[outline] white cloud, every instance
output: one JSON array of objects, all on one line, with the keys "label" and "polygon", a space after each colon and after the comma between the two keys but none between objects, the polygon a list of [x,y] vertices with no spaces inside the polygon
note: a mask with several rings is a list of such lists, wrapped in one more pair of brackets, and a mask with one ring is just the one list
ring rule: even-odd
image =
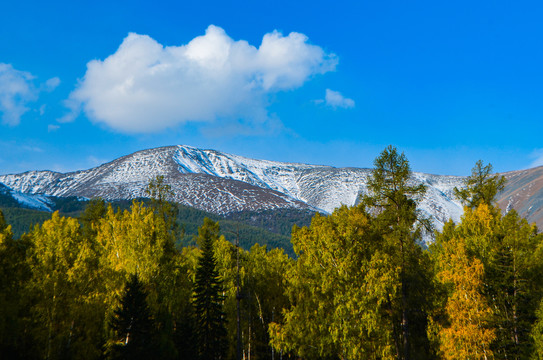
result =
[{"label": "white cloud", "polygon": [[104,124],[116,130],[129,133],[154,132],[189,121],[212,121],[218,119],[240,120],[253,126],[263,125],[270,119],[266,109],[270,94],[300,87],[313,76],[334,70],[337,64],[336,55],[326,53],[318,46],[309,44],[306,35],[292,32],[287,37],[276,31],[264,35],[261,45],[257,48],[242,40],[236,41],[229,37],[222,28],[211,25],[207,29],[205,35],[194,38],[187,45],[165,47],[150,37],[132,33],[127,36],[115,53],[103,60],[93,60],[87,64],[87,72],[76,89],[70,95],[72,114],[63,121],[71,120],[77,113],[78,104],[92,121]]},{"label": "white cloud", "polygon": [[60,83],[60,79],[58,77],[54,77],[52,78],[47,80],[44,85],[44,90],[50,92],[57,88],[58,87]]},{"label": "white cloud", "polygon": [[334,108],[344,108],[346,109],[355,107],[355,103],[352,99],[344,97],[340,92],[331,90],[326,88],[326,92],[324,101],[327,106]]},{"label": "white cloud", "polygon": [[[20,124],[21,116],[29,110],[28,103],[36,101],[41,91],[52,92],[60,83],[60,79],[56,77],[48,80],[38,88],[34,85],[35,77],[28,72],[16,70],[11,64],[0,63],[0,112],[2,123],[12,126]],[[45,108],[41,107],[39,111],[41,116]]]},{"label": "white cloud", "polygon": [[31,81],[35,78],[30,73],[17,70],[13,68],[11,64],[0,63],[0,112],[3,123],[12,126],[18,125],[23,114],[29,110],[26,104],[37,99],[38,92]]}]

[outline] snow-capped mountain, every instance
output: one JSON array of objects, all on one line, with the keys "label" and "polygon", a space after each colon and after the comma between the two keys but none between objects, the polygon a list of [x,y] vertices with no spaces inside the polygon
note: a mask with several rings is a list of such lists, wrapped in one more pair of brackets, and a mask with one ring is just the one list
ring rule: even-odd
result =
[{"label": "snow-capped mountain", "polygon": [[[342,204],[353,205],[366,190],[366,182],[371,169],[347,168],[256,160],[212,150],[204,150],[182,145],[140,151],[88,170],[66,173],[46,171],[32,171],[20,174],[0,175],[0,181],[17,193],[36,195],[94,197],[99,196],[107,200],[126,199],[145,196],[145,189],[150,179],[162,174],[176,195],[174,201],[208,211],[223,214],[246,210],[257,210],[281,208],[292,208],[311,209],[329,213]],[[414,179],[428,185],[428,191],[419,208],[433,218],[438,229],[450,218],[458,221],[462,212],[461,204],[452,196],[454,187],[462,185],[462,177],[432,175],[414,172]]]}]

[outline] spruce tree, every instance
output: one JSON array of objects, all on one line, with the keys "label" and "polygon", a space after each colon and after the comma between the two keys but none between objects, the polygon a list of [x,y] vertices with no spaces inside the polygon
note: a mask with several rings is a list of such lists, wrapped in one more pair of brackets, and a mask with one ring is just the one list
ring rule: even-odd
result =
[{"label": "spruce tree", "polygon": [[214,254],[214,242],[219,238],[219,224],[205,217],[204,224],[198,230],[198,240],[201,250],[201,255],[199,259],[195,277],[194,294],[194,300],[195,318],[198,352],[200,360],[215,360],[225,358],[227,349],[226,337],[225,316],[223,311],[224,293],[222,281],[217,270],[216,261]]},{"label": "spruce tree", "polygon": [[117,335],[117,341],[113,346],[109,355],[111,359],[146,359],[153,358],[156,348],[154,341],[154,323],[147,302],[147,295],[142,283],[139,279],[137,274],[133,274],[127,283],[119,307],[114,311],[114,315],[111,321],[111,326]]}]

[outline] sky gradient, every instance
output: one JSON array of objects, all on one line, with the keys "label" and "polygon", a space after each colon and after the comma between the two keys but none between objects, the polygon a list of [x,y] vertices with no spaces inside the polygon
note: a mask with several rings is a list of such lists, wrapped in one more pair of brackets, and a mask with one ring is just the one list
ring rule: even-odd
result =
[{"label": "sky gradient", "polygon": [[0,174],[33,170],[68,171],[86,169],[141,149],[178,144],[219,150],[253,158],[337,166],[370,167],[381,150],[390,143],[406,154],[414,171],[467,176],[477,159],[492,163],[496,171],[504,172],[543,165],[543,25],[543,4],[539,2],[471,1],[442,2],[264,1],[154,1],[95,1],[85,4],[63,1],[23,1],[3,3],[0,18]]}]

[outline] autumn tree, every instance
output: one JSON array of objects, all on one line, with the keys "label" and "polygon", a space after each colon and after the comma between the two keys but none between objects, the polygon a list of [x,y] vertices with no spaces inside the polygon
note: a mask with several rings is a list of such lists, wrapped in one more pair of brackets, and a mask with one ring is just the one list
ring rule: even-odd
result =
[{"label": "autumn tree", "polygon": [[[435,246],[440,248],[437,262],[460,268],[464,266],[461,257],[451,258],[444,257],[445,252],[440,252],[456,242],[462,241],[466,254],[473,263],[481,264],[482,270],[480,292],[484,297],[487,306],[491,312],[487,318],[485,327],[494,334],[489,348],[496,359],[525,359],[532,352],[533,344],[530,334],[535,317],[535,313],[542,295],[541,290],[541,262],[536,255],[542,239],[535,227],[530,225],[512,209],[504,216],[495,204],[495,198],[506,182],[503,177],[491,173],[491,165],[484,166],[480,160],[472,171],[472,175],[467,178],[464,189],[455,191],[466,206],[460,224],[449,226],[448,236],[439,236]],[[449,293],[449,302],[454,302],[454,296],[464,289],[462,284],[456,283]],[[455,310],[447,314],[452,321],[462,313]],[[481,306],[478,302],[472,302],[471,306],[475,309]],[[465,273],[477,274],[474,268]],[[464,331],[469,331],[466,324]],[[482,326],[479,331],[485,331]]]},{"label": "autumn tree", "polygon": [[50,220],[35,228],[32,234],[32,246],[28,261],[32,273],[27,289],[31,295],[33,304],[31,311],[33,326],[32,331],[41,356],[46,359],[69,357],[93,358],[101,354],[100,342],[103,319],[103,299],[98,288],[96,272],[98,264],[98,257],[95,244],[91,240],[81,237],[79,224],[76,219],[61,217],[56,211]]},{"label": "autumn tree", "polygon": [[[229,358],[235,358],[237,354],[237,306],[239,300],[240,310],[240,330],[241,334],[240,356],[246,358],[257,359],[269,359],[275,350],[271,347],[268,329],[270,323],[274,321],[280,322],[282,318],[282,309],[288,307],[288,299],[285,293],[284,275],[292,265],[293,261],[285,253],[283,249],[277,249],[268,250],[266,246],[253,245],[249,251],[236,248],[232,243],[220,237],[215,246],[215,254],[217,261],[217,267],[225,289],[225,301],[224,310],[228,319],[227,328],[229,344]],[[238,263],[240,288],[237,287],[238,275]]]},{"label": "autumn tree", "polygon": [[[453,237],[442,242],[438,265],[438,279],[449,288],[450,293],[446,304],[445,311],[448,317],[446,326],[442,327],[439,332],[441,354],[445,360],[476,359],[493,359],[493,354],[489,346],[496,337],[494,329],[488,327],[492,312],[483,294],[483,282],[484,272],[482,263],[478,259],[468,256],[464,240],[457,237]],[[439,237],[438,242],[443,241]]]}]

